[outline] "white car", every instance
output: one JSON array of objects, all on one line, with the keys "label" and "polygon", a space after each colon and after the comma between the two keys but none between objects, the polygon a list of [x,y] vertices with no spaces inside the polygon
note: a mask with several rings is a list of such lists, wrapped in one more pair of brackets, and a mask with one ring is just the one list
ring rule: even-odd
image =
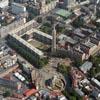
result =
[{"label": "white car", "polygon": [[17,72],[13,74],[17,77],[17,78],[23,82],[25,81],[25,79],[22,75]]}]

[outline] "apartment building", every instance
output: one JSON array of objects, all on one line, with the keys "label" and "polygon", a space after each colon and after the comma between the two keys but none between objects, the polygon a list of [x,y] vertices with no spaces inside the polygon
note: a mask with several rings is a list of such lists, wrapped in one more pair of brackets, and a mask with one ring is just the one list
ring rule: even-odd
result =
[{"label": "apartment building", "polygon": [[10,32],[21,26],[25,23],[26,23],[26,19],[25,18],[21,18],[23,19],[20,19],[16,21],[15,21],[12,23],[6,26],[4,26],[0,28],[0,38],[5,38],[8,34]]},{"label": "apartment building", "polygon": [[9,34],[7,38],[7,41],[9,45],[13,48],[24,57],[32,63],[33,63],[37,64],[40,59],[44,58],[44,53],[38,49],[34,47],[34,46],[30,44],[19,36],[15,34]]},{"label": "apartment building", "polygon": [[83,31],[83,33],[79,32],[75,32],[74,34],[73,32],[71,36],[63,35],[63,34],[59,36],[58,41],[59,39],[58,44],[59,48],[64,49],[67,51],[68,51],[69,56],[73,59],[75,59],[82,60],[82,61],[87,59],[92,55],[93,55],[100,50],[100,39],[98,35],[96,34],[92,34],[91,32],[91,34],[86,32],[86,35]]},{"label": "apartment building", "polygon": [[35,2],[35,6],[32,8],[36,10],[34,11],[36,11],[40,14],[43,14],[48,12],[55,8],[57,3],[59,0],[35,0],[34,4]]},{"label": "apartment building", "polygon": [[34,29],[33,33],[33,37],[41,42],[45,43],[46,44],[51,44],[52,42],[52,38],[53,40],[52,36],[46,33],[40,31],[36,29]]}]

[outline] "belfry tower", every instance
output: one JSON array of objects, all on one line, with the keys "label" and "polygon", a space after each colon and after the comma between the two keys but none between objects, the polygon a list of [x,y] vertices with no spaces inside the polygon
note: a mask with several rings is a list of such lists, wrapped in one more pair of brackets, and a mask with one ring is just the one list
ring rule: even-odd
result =
[{"label": "belfry tower", "polygon": [[53,36],[52,43],[52,54],[54,54],[55,53],[57,48],[56,43],[56,30],[55,26],[57,25],[54,24],[52,32],[52,38]]}]

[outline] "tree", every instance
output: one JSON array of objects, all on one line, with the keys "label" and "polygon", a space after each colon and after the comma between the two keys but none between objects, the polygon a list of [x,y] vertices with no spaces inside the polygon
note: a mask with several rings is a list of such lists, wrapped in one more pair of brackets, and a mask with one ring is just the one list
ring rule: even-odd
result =
[{"label": "tree", "polygon": [[43,26],[39,29],[41,29],[41,31],[46,32],[44,33],[50,34],[52,31],[50,27],[46,26]]},{"label": "tree", "polygon": [[84,19],[82,17],[78,17],[74,22],[73,20],[73,26],[77,28],[82,27],[84,24]]},{"label": "tree", "polygon": [[58,64],[57,71],[63,74],[68,74],[70,70],[70,66],[67,66],[62,64]]},{"label": "tree", "polygon": [[76,93],[77,92],[73,90],[71,94],[70,95],[70,100],[83,100],[83,98]]},{"label": "tree", "polygon": [[39,64],[37,64],[39,68],[41,68],[45,66],[47,63],[48,65],[48,59],[46,58],[42,58],[44,59],[39,59],[37,63]]},{"label": "tree", "polygon": [[68,97],[69,95],[67,91],[66,90],[66,89],[62,92],[65,97]]},{"label": "tree", "polygon": [[62,33],[64,31],[65,27],[58,24],[56,25],[56,29],[58,33]]},{"label": "tree", "polygon": [[38,23],[42,23],[42,17],[38,17],[37,20]]},{"label": "tree", "polygon": [[11,95],[10,91],[6,90],[3,94],[4,97],[9,97]]},{"label": "tree", "polygon": [[68,100],[83,100],[83,97],[81,97],[73,90],[71,93],[67,92],[66,88],[62,93],[63,93],[64,97],[65,95],[67,99],[68,97]]},{"label": "tree", "polygon": [[40,28],[40,30],[46,33],[50,34],[52,31],[52,26],[49,22],[45,22]]},{"label": "tree", "polygon": [[89,76],[92,77],[94,77],[96,73],[95,69],[93,68],[91,68],[89,72]]},{"label": "tree", "polygon": [[94,77],[96,74],[100,72],[100,65],[99,67],[100,61],[100,55],[96,55],[98,56],[92,56],[91,55],[90,60],[93,64],[93,67],[91,68],[89,72],[88,72],[90,77]]},{"label": "tree", "polygon": [[77,100],[75,96],[71,96],[70,99],[71,100]]},{"label": "tree", "polygon": [[80,67],[81,66],[83,62],[80,60],[74,59],[74,64],[76,67]]},{"label": "tree", "polygon": [[97,56],[91,57],[90,61],[93,62],[94,67],[99,67],[100,61],[100,56],[99,55]]},{"label": "tree", "polygon": [[53,25],[55,21],[56,20],[54,16],[47,16],[47,20],[50,21],[51,25]]},{"label": "tree", "polygon": [[100,12],[99,10],[96,14],[97,18],[100,18]]},{"label": "tree", "polygon": [[48,22],[46,22],[42,25],[44,26],[51,27],[52,25]]}]

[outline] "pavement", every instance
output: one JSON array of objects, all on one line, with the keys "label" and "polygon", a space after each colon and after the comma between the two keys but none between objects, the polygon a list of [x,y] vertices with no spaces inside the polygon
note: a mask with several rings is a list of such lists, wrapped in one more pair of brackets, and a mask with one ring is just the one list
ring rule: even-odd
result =
[{"label": "pavement", "polygon": [[45,81],[49,79],[50,79],[56,75],[61,75],[62,77],[62,74],[57,72],[56,68],[57,68],[58,63],[63,62],[67,62],[67,63],[65,63],[69,65],[70,61],[68,59],[68,63],[67,61],[67,59],[53,58],[52,57],[49,61],[49,63],[41,69],[40,68],[39,72],[41,75],[41,79],[40,77],[39,83],[43,89],[44,86],[45,88]]}]

